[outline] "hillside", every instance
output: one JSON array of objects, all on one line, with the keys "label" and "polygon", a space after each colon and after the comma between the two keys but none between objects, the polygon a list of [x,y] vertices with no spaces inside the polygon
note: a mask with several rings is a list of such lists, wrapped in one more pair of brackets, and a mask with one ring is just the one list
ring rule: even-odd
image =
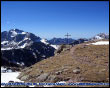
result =
[{"label": "hillside", "polygon": [[27,82],[51,82],[56,83],[54,82],[64,81],[68,83],[69,82],[91,82],[102,83],[100,82],[108,83],[109,81],[109,45],[87,45],[87,43],[82,43],[84,44],[80,44],[76,45],[69,49],[62,51],[61,53],[47,59],[41,61],[30,67],[24,69],[20,75],[17,77],[21,80]]}]

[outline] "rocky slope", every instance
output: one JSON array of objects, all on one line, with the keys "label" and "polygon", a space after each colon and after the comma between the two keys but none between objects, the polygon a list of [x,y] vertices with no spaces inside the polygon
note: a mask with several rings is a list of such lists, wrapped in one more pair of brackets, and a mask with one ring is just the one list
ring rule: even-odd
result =
[{"label": "rocky slope", "polygon": [[[103,82],[108,83],[109,81],[109,45],[87,45],[87,43],[82,43],[84,44],[79,44],[72,47],[71,45],[70,48],[65,49],[61,49],[61,53],[47,59],[41,61],[37,63],[36,64],[24,69],[20,75],[19,74],[18,78],[26,82],[52,82],[54,83],[60,81],[64,81],[68,83],[69,82],[97,82],[95,83],[99,82],[99,83]],[[100,84],[99,86],[101,86]]]}]

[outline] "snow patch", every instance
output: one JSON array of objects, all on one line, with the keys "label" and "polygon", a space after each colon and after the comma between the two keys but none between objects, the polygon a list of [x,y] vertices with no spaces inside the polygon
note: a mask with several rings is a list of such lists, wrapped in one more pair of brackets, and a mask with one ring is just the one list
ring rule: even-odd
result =
[{"label": "snow patch", "polygon": [[103,38],[99,36],[95,36],[96,39],[103,39]]},{"label": "snow patch", "polygon": [[59,47],[59,45],[49,45],[56,49],[60,48]]},{"label": "snow patch", "polygon": [[87,44],[88,45],[92,45],[90,44],[95,45],[109,45],[109,41],[98,41],[98,42]]},{"label": "snow patch", "polygon": [[21,48],[25,48],[27,44],[28,43],[23,43],[25,44],[19,47]]},{"label": "snow patch", "polygon": [[21,34],[26,34],[26,32],[22,32]]},{"label": "snow patch", "polygon": [[[20,82],[24,82],[22,81],[17,78],[18,76],[21,72],[12,72],[12,70],[10,69],[4,68],[6,67],[1,67],[1,83],[8,83],[9,81]],[[0,86],[3,87],[5,86]]]},{"label": "snow patch", "polygon": [[9,43],[7,42],[9,41],[5,41],[1,42],[1,44]]},{"label": "snow patch", "polygon": [[[48,45],[49,44],[46,39],[41,39],[40,41],[45,44]],[[49,45],[52,47],[56,49],[60,48],[59,47],[59,45]]]},{"label": "snow patch", "polygon": [[46,39],[41,39],[40,41],[43,43],[47,45],[48,44],[49,44]]},{"label": "snow patch", "polygon": [[15,37],[18,33],[14,30],[15,31],[11,31],[12,33],[11,37]]},{"label": "snow patch", "polygon": [[1,50],[10,50],[14,48],[12,48],[1,48]]},{"label": "snow patch", "polygon": [[61,82],[56,82],[59,83],[67,83],[64,81],[59,81]]},{"label": "snow patch", "polygon": [[19,72],[9,72],[5,73],[1,73],[1,83],[9,83],[7,82],[12,81],[23,82],[21,80],[17,79],[17,76],[21,73]]},{"label": "snow patch", "polygon": [[26,40],[30,40],[30,38],[24,38],[24,40],[20,41],[18,44],[18,45],[24,41]]}]

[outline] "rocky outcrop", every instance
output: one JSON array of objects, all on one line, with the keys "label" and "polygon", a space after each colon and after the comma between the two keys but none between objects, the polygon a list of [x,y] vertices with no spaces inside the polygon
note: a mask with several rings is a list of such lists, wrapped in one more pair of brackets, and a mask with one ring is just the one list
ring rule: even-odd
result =
[{"label": "rocky outcrop", "polygon": [[49,73],[44,73],[42,74],[36,78],[36,81],[43,82],[46,80],[47,80],[47,79],[49,75]]},{"label": "rocky outcrop", "polygon": [[57,55],[61,53],[62,52],[67,51],[65,50],[70,50],[72,47],[72,45],[67,45],[64,44],[60,45],[60,47],[55,51],[55,55]]}]

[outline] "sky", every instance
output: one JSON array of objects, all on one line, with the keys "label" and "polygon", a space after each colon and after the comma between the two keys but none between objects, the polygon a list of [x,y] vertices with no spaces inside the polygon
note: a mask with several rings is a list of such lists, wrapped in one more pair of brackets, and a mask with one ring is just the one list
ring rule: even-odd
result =
[{"label": "sky", "polygon": [[99,33],[108,33],[109,35],[109,1],[2,1],[1,4],[1,32],[4,31],[8,31],[11,29],[15,29],[15,28],[29,32],[33,33],[38,36],[42,38],[46,38],[49,39],[55,37],[60,38],[58,37],[62,38],[66,37],[64,35],[68,33],[71,35],[70,38],[89,38]]}]

